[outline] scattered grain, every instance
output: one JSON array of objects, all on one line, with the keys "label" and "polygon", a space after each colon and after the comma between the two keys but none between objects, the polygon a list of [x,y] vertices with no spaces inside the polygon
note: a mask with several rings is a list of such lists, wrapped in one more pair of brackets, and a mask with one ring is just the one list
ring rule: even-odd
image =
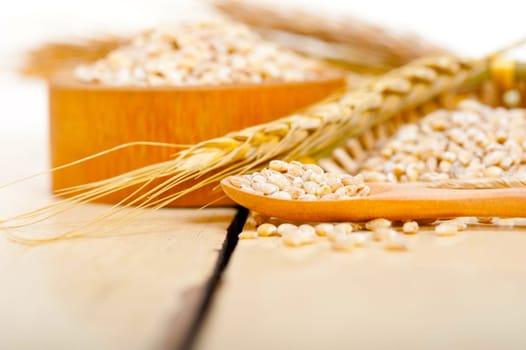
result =
[{"label": "scattered grain", "polygon": [[482,224],[491,224],[493,219],[492,217],[477,217],[477,221]]},{"label": "scattered grain", "polygon": [[258,236],[258,232],[257,232],[253,230],[245,230],[247,231],[242,231],[238,236],[239,239],[256,239]]},{"label": "scattered grain", "polygon": [[315,226],[315,228],[316,234],[319,236],[326,236],[330,233],[334,231],[334,225],[329,223],[321,223]]},{"label": "scattered grain", "polygon": [[363,247],[368,244],[371,238],[371,234],[370,233],[362,232],[357,232],[359,233],[354,233],[348,236],[354,242],[354,246],[357,247]]},{"label": "scattered grain", "polygon": [[352,232],[353,231],[353,227],[351,223],[339,223],[334,226],[334,230],[341,233],[348,234]]},{"label": "scattered grain", "polygon": [[365,225],[366,230],[375,231],[381,229],[388,228],[392,225],[391,221],[383,218],[378,218],[367,222]]},{"label": "scattered grain", "polygon": [[297,231],[299,230],[289,230],[282,235],[282,240],[285,245],[293,247],[297,247],[303,245],[302,235]]},{"label": "scattered grain", "polygon": [[355,241],[349,235],[339,234],[334,239],[331,245],[332,249],[338,251],[350,252],[351,251],[355,248]]},{"label": "scattered grain", "polygon": [[282,236],[283,236],[288,232],[296,232],[298,228],[297,227],[296,225],[288,223],[282,223],[284,224],[280,224],[277,228],[277,233]]},{"label": "scattered grain", "polygon": [[417,222],[415,221],[408,221],[403,224],[402,229],[403,233],[408,234],[416,234],[419,230],[419,226]]},{"label": "scattered grain", "polygon": [[390,228],[379,228],[373,231],[372,232],[372,239],[375,241],[384,241],[398,235],[398,234],[394,229]]},{"label": "scattered grain", "polygon": [[277,235],[277,228],[275,225],[268,223],[263,223],[257,228],[257,232],[259,236],[264,237],[275,235]]},{"label": "scattered grain", "polygon": [[492,224],[494,224],[498,226],[512,228],[514,227],[516,223],[516,219],[514,218],[493,218],[492,220]]},{"label": "scattered grain", "polygon": [[283,234],[282,239],[285,245],[295,247],[301,246],[314,243],[316,237],[315,233],[307,230],[304,230],[297,228],[293,229],[289,229]]},{"label": "scattered grain", "polygon": [[146,31],[133,39],[130,43],[111,52],[104,58],[88,65],[80,65],[75,71],[76,78],[81,81],[116,86],[128,85],[141,86],[150,86],[169,85],[174,86],[230,84],[235,83],[256,83],[278,81],[303,81],[333,78],[340,74],[336,70],[319,61],[302,56],[262,39],[245,25],[223,21],[182,23],[170,29],[159,29]]},{"label": "scattered grain", "polygon": [[394,236],[390,236],[384,240],[384,249],[391,251],[405,251],[409,250],[409,242],[406,237],[405,237],[401,235],[392,235]]},{"label": "scattered grain", "polygon": [[441,223],[435,227],[435,232],[437,236],[453,236],[457,234],[459,230],[457,223],[445,222]]}]

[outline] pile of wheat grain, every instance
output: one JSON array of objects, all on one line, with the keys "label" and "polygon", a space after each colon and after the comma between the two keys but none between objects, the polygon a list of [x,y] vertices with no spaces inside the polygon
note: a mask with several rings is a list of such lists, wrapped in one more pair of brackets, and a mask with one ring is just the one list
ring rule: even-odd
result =
[{"label": "pile of wheat grain", "polygon": [[320,167],[314,164],[304,164],[297,161],[287,162],[279,160],[273,160],[269,162],[269,167],[252,173],[240,176],[234,176],[230,178],[230,183],[239,189],[262,196],[281,199],[314,200],[325,200],[348,199],[354,197],[367,196],[371,190],[365,184],[362,176],[352,176],[348,174],[341,174],[326,172]]},{"label": "pile of wheat grain", "polygon": [[244,25],[222,21],[181,23],[170,29],[159,29],[147,31],[136,37],[130,43],[111,52],[105,57],[92,64],[79,66],[75,71],[76,78],[84,82],[98,83],[114,86],[128,85],[143,86],[159,86],[166,85],[177,86],[212,85],[242,83],[257,83],[279,81],[294,82],[338,77],[339,73],[320,61],[302,56],[264,40]]},{"label": "pile of wheat grain", "polygon": [[458,109],[450,111],[441,109],[427,115],[418,121],[402,125],[390,139],[379,141],[377,146],[367,153],[364,160],[358,167],[358,172],[362,174],[366,182],[394,182],[437,181],[455,179],[496,178],[526,173],[526,109],[517,109],[493,108],[482,104],[474,100],[465,100],[459,104]]}]

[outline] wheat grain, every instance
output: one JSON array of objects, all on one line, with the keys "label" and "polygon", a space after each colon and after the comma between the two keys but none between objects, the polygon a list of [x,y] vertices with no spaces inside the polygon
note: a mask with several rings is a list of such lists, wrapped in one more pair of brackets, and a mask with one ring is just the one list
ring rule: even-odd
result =
[{"label": "wheat grain", "polygon": [[[340,168],[349,168],[349,162],[357,162],[353,174],[360,172],[367,182],[403,182],[426,181],[430,187],[474,188],[518,187],[526,185],[525,169],[525,157],[526,142],[522,131],[526,123],[526,109],[514,109],[492,108],[472,100],[464,100],[452,111],[442,109],[436,110],[416,121],[405,123],[397,127],[397,131],[390,139],[377,141],[375,149],[368,150],[354,139],[346,144],[352,147],[347,151],[342,147],[334,151],[333,156]],[[368,130],[362,140],[373,137],[374,130]],[[359,163],[352,156],[356,156],[363,160]]]},{"label": "wheat grain", "polygon": [[457,225],[453,223],[445,222],[446,223],[441,223],[435,227],[435,231],[436,235],[441,236],[453,236],[457,234],[459,230],[458,229],[458,225]]},{"label": "wheat grain", "polygon": [[393,251],[405,251],[409,250],[410,246],[409,247],[409,242],[406,237],[401,236],[403,235],[396,234],[398,235],[392,235],[385,238],[384,243],[384,247],[386,250]]},{"label": "wheat grain", "polygon": [[209,21],[207,22],[182,22],[172,28],[159,28],[147,31],[133,38],[130,43],[111,51],[107,56],[87,65],[80,65],[75,70],[75,77],[84,82],[97,83],[109,86],[150,86],[169,85],[173,86],[204,85],[220,85],[236,83],[253,83],[285,81],[302,81],[338,78],[342,73],[320,61],[302,56],[264,40],[244,25],[225,21]]},{"label": "wheat grain", "polygon": [[368,230],[372,231],[376,231],[382,229],[386,229],[390,228],[392,224],[391,221],[383,218],[378,218],[370,221],[366,223],[365,228]]},{"label": "wheat grain", "polygon": [[256,231],[250,230],[245,230],[247,231],[242,231],[238,236],[239,239],[254,239],[258,238],[258,234]]},{"label": "wheat grain", "polygon": [[[276,165],[275,161],[271,161],[271,166],[260,171],[241,176],[232,177],[230,183],[242,190],[263,196],[280,199],[319,200],[346,199],[359,196],[368,196],[370,189],[363,183],[363,177],[359,176],[354,177],[348,174],[325,173],[323,169],[316,165],[310,164],[305,164],[295,161],[289,163],[281,161]],[[277,167],[280,171],[271,169]],[[312,195],[307,198],[306,195]]]},{"label": "wheat grain", "polygon": [[334,230],[337,232],[346,234],[350,234],[353,230],[353,226],[349,223],[339,223],[334,225]]},{"label": "wheat grain", "polygon": [[415,221],[408,221],[403,224],[402,229],[403,233],[408,234],[415,234],[418,232],[419,228],[419,226],[417,222]]},{"label": "wheat grain", "polygon": [[321,223],[317,225],[316,224],[315,229],[317,235],[322,237],[327,235],[334,231],[334,225],[329,223]]},{"label": "wheat grain", "polygon": [[270,223],[264,223],[257,227],[257,232],[259,236],[264,237],[275,235],[277,235],[277,227],[274,225]]}]

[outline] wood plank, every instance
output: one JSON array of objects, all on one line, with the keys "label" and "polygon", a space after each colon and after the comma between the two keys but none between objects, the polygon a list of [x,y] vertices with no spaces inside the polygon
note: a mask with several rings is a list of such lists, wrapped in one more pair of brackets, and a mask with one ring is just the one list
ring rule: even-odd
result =
[{"label": "wood plank", "polygon": [[454,237],[436,237],[431,231],[423,232],[411,238],[413,249],[408,252],[387,252],[378,245],[360,248],[350,253],[339,253],[332,251],[326,242],[300,248],[284,247],[278,238],[264,238],[240,241],[227,269],[224,282],[218,293],[198,343],[198,349],[341,349],[497,349],[526,349],[526,253],[526,229],[476,227]]},{"label": "wood plank", "polygon": [[[111,238],[81,238],[34,246],[26,246],[15,243],[0,235],[0,349],[150,349],[160,346],[172,330],[181,332],[169,337],[176,338],[185,331],[192,317],[204,285],[213,270],[216,259],[235,211],[229,208],[218,208],[209,210],[181,209],[162,210],[141,218],[129,229],[117,231]],[[42,90],[26,84],[3,84],[0,90],[13,111],[17,107],[21,117],[4,120],[0,135],[4,147],[0,147],[0,163],[4,165],[0,174],[0,183],[42,170],[48,158],[45,131],[32,113],[44,113],[22,104],[10,106],[9,101],[37,101]],[[44,176],[34,181],[0,190],[0,215],[5,216],[50,202],[48,178]],[[88,216],[103,212],[109,207],[102,205],[87,205],[76,211],[71,221],[81,221]],[[63,221],[29,228],[35,233],[44,229],[53,232],[64,227]]]}]

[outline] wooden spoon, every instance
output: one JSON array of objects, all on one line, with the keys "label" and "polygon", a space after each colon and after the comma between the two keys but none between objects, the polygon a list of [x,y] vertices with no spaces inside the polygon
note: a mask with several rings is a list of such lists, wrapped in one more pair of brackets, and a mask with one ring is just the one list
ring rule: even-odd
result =
[{"label": "wooden spoon", "polygon": [[401,220],[456,217],[460,216],[497,217],[523,217],[526,213],[526,188],[472,189],[449,189],[431,188],[422,183],[408,184],[373,183],[366,184],[371,188],[370,196],[339,200],[321,200],[311,201],[278,199],[255,194],[239,189],[231,184],[229,178],[225,178],[221,183],[222,189],[231,199],[241,205],[264,215],[286,219],[311,222],[316,221],[363,221],[378,218],[385,218],[393,220]]}]

